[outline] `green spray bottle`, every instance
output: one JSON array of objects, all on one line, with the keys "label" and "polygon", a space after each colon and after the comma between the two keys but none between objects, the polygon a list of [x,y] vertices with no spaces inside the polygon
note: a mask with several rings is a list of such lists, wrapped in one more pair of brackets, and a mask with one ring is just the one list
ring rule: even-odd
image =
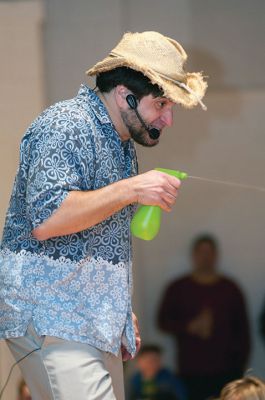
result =
[{"label": "green spray bottle", "polygon": [[[161,222],[161,209],[159,206],[155,206],[141,205],[137,210],[131,222],[131,231],[134,236],[144,240],[151,240],[155,238],[159,231]],[[175,170],[160,168],[156,168],[154,169],[168,174],[174,176],[182,181],[188,177],[187,173]]]}]

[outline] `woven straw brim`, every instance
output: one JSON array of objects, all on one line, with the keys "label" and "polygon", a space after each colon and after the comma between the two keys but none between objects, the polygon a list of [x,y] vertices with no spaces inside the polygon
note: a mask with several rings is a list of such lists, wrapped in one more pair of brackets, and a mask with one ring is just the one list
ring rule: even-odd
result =
[{"label": "woven straw brim", "polygon": [[127,67],[143,73],[147,77],[149,78],[152,84],[157,84],[163,91],[165,97],[174,102],[182,105],[187,108],[192,108],[198,104],[198,99],[202,99],[207,88],[207,84],[204,80],[202,74],[198,72],[194,73],[186,73],[181,77],[179,81],[185,84],[194,92],[196,96],[188,92],[184,89],[180,87],[172,80],[161,75],[152,69],[149,69],[137,60],[137,63],[127,58],[119,57],[114,57],[110,55],[85,72],[90,76],[97,75],[103,72],[109,71],[119,67]]}]

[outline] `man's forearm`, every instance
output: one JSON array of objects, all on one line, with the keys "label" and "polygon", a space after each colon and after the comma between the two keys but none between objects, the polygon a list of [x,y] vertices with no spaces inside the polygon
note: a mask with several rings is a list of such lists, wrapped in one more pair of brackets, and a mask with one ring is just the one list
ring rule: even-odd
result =
[{"label": "man's forearm", "polygon": [[61,236],[78,232],[91,227],[101,222],[124,207],[136,201],[136,194],[131,177],[114,183],[103,188],[92,191],[71,191],[56,212],[49,218],[32,232],[33,236],[39,240],[46,240],[52,237]]}]

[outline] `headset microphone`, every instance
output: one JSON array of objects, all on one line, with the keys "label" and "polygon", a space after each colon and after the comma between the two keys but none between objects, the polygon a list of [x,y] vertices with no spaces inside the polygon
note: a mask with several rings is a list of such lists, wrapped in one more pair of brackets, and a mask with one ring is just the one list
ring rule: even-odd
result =
[{"label": "headset microphone", "polygon": [[158,129],[154,128],[152,128],[150,129],[143,120],[139,113],[138,114],[137,106],[137,104],[138,106],[136,97],[132,94],[130,94],[126,96],[126,100],[130,108],[135,111],[137,117],[145,129],[148,133],[151,139],[155,140],[159,138],[160,134],[160,132]]}]

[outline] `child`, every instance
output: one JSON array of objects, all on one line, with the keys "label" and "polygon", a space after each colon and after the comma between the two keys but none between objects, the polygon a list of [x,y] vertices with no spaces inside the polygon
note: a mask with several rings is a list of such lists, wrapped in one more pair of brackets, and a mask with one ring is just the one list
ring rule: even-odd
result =
[{"label": "child", "polygon": [[251,376],[248,376],[242,379],[233,381],[229,383],[222,389],[221,394],[220,400],[265,400],[265,383],[259,379]]},{"label": "child", "polygon": [[185,390],[180,380],[170,371],[162,366],[162,356],[160,347],[155,345],[147,345],[142,347],[136,359],[138,372],[132,377],[130,384],[130,389],[129,400],[186,400]]}]

